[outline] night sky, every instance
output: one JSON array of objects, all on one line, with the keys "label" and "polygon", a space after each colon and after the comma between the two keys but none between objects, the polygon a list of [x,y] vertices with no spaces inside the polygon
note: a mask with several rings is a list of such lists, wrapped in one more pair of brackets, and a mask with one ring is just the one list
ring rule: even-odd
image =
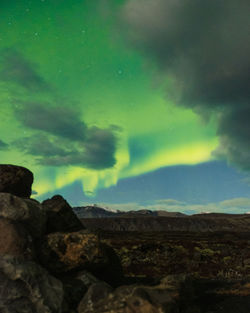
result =
[{"label": "night sky", "polygon": [[249,13],[250,5],[248,0],[64,0],[0,1],[0,162],[25,166],[35,174],[34,197],[41,200],[58,193],[66,197],[73,206],[96,202],[113,208],[134,209],[140,208],[177,210],[189,213],[203,211],[250,212],[250,85],[250,64]]}]

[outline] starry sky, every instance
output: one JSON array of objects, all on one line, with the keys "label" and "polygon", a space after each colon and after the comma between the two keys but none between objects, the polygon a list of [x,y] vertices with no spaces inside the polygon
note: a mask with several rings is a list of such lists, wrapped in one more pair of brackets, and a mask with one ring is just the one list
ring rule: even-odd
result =
[{"label": "starry sky", "polygon": [[96,202],[115,208],[141,208],[177,210],[188,212],[210,210],[237,212],[250,211],[250,188],[249,184],[250,156],[250,118],[249,57],[250,53],[249,34],[250,24],[248,16],[249,4],[248,0],[209,0],[66,0],[0,0],[0,162],[25,166],[34,172],[34,197],[41,200],[60,192],[73,206]]}]

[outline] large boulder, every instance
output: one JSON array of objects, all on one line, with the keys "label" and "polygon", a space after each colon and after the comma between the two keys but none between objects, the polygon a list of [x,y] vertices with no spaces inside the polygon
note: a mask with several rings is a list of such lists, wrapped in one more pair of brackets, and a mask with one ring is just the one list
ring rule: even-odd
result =
[{"label": "large boulder", "polygon": [[154,287],[134,285],[128,286],[122,286],[113,291],[104,285],[98,284],[91,286],[81,301],[78,307],[78,313],[136,313],[179,313],[178,294],[176,290],[173,291],[166,288],[162,288],[162,286],[156,286]]},{"label": "large boulder", "polygon": [[64,231],[67,232],[78,231],[84,229],[84,227],[76,215],[71,207],[65,199],[61,195],[56,195],[51,198],[46,200],[41,203],[47,215],[47,233]]},{"label": "large boulder", "polygon": [[9,313],[59,313],[63,312],[63,287],[61,282],[52,276],[48,274],[48,272],[36,263],[29,261],[25,261],[21,258],[16,258],[8,256],[2,256],[0,259],[0,312]]},{"label": "large boulder", "polygon": [[27,169],[23,167],[12,165],[10,165],[0,164],[0,192],[3,192],[10,193],[17,196],[21,197],[28,198],[31,196],[32,189],[31,189],[33,181],[33,173]]},{"label": "large boulder", "polygon": [[46,221],[46,215],[44,211],[39,203],[33,200],[29,199],[23,199],[8,193],[0,193],[0,217],[8,218],[10,220],[22,223],[23,225],[34,238],[39,238],[45,233]]},{"label": "large boulder", "polygon": [[26,229],[20,224],[16,222],[4,218],[0,218],[0,256],[4,255],[21,256],[28,259],[32,259],[34,256],[34,249],[32,240],[31,236],[27,233]]},{"label": "large boulder", "polygon": [[111,286],[104,282],[99,282],[92,284],[89,288],[87,292],[80,302],[78,306],[78,311],[79,313],[92,312],[96,312],[94,311],[93,311],[97,306],[98,303],[103,301],[105,299],[111,294],[113,290]]},{"label": "large boulder", "polygon": [[95,276],[111,285],[112,287],[116,287],[121,285],[121,284],[124,280],[124,278],[122,266],[120,260],[115,251],[112,247],[107,244],[102,242],[102,248],[109,259],[104,271],[101,267],[95,269],[93,272]]},{"label": "large boulder", "polygon": [[89,269],[105,268],[109,261],[105,250],[100,242],[97,234],[87,232],[86,230],[82,230],[82,231],[66,233],[60,232],[49,234],[45,236],[40,249],[40,260],[44,266],[54,273],[60,273],[67,272],[72,270]]},{"label": "large boulder", "polygon": [[97,278],[87,271],[84,270],[75,274],[68,275],[62,276],[64,275],[60,275],[60,280],[62,281],[64,290],[65,299],[71,309],[77,309],[77,307],[79,303],[85,294],[88,290],[90,286],[99,282],[100,282]]}]

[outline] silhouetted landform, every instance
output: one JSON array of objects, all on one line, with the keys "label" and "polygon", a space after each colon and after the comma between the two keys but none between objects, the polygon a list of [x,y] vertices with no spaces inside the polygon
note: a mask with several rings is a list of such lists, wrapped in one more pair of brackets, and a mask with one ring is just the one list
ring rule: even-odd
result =
[{"label": "silhouetted landform", "polygon": [[113,217],[118,216],[116,215],[120,213],[113,212],[97,206],[87,206],[83,207],[74,207],[73,209],[79,218],[96,218],[109,217]]},{"label": "silhouetted landform", "polygon": [[[140,217],[83,219],[93,222],[93,226],[81,223],[71,207],[63,197],[57,195],[41,203],[28,197],[31,193],[31,176],[28,170],[15,166],[0,164],[0,312],[7,313],[220,313],[249,313],[250,303],[250,237],[248,216],[226,216],[219,215],[184,217],[157,217],[139,213]],[[122,220],[126,225],[135,225],[134,231],[104,231],[103,223],[119,229]],[[153,222],[158,227],[164,226],[165,231],[145,231]],[[27,185],[24,178],[27,172]]]},{"label": "silhouetted landform", "polygon": [[99,229],[107,231],[156,231],[162,232],[166,231],[195,232],[218,232],[222,231],[229,232],[250,232],[250,215],[218,215],[220,216],[207,214],[208,215],[202,215],[174,217],[156,217],[152,216],[148,217],[138,217],[136,214],[135,217],[128,216],[124,217],[102,218],[89,218],[81,219],[84,226],[92,230],[97,230]]},{"label": "silhouetted landform", "polygon": [[74,207],[73,209],[74,211],[80,219],[83,218],[90,218],[121,217],[126,218],[135,217],[142,217],[157,216],[176,217],[181,217],[186,216],[185,214],[178,212],[170,212],[164,211],[158,210],[160,211],[144,210],[138,210],[124,211],[116,210],[118,211],[113,211],[93,205],[93,206],[78,207]]}]

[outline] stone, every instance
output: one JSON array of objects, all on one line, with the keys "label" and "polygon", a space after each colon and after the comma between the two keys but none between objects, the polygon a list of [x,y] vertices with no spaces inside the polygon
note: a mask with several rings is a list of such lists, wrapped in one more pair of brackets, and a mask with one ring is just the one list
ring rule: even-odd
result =
[{"label": "stone", "polygon": [[123,286],[117,289],[113,292],[105,286],[93,285],[81,301],[78,307],[78,313],[135,313],[164,313],[160,305],[150,302],[147,294],[135,294],[135,287],[129,286]]},{"label": "stone", "polygon": [[84,295],[88,290],[90,286],[94,284],[99,282],[99,280],[90,273],[89,272],[84,270],[76,274],[70,275],[66,275],[64,276],[60,275],[60,280],[62,281],[64,290],[65,298],[66,301],[71,309],[77,309],[77,307]]},{"label": "stone", "polygon": [[179,313],[179,293],[184,277],[175,276],[177,277],[165,277],[159,284],[154,286],[138,285],[121,286],[113,291],[102,283],[92,285],[81,301],[78,307],[78,313],[136,313]]},{"label": "stone", "polygon": [[78,306],[78,312],[81,313],[90,312],[94,312],[93,310],[96,306],[97,303],[102,300],[107,298],[109,294],[111,294],[113,290],[111,286],[104,282],[99,282],[90,286],[87,292],[80,302]]},{"label": "stone", "polygon": [[0,312],[9,313],[63,313],[63,288],[62,284],[59,280],[48,274],[48,272],[36,263],[19,258],[7,256],[0,256]]},{"label": "stone", "polygon": [[85,270],[78,272],[75,277],[78,280],[82,282],[83,282],[84,285],[88,288],[93,284],[97,283],[101,280],[98,279],[93,275],[87,271]]},{"label": "stone", "polygon": [[105,243],[102,243],[102,247],[104,250],[108,258],[108,262],[106,266],[105,267],[105,271],[101,268],[96,268],[93,273],[97,277],[101,280],[105,281],[106,282],[113,287],[115,287],[119,286],[124,279],[123,271],[121,263],[119,258],[116,253],[112,247]]},{"label": "stone", "polygon": [[44,239],[41,245],[40,252],[40,260],[44,266],[52,272],[59,273],[67,272],[73,270],[87,269],[88,270],[94,270],[98,268],[105,268],[108,263],[108,258],[104,248],[100,242],[97,234],[92,233],[82,230],[82,231],[66,233],[60,232],[48,234]]},{"label": "stone", "polygon": [[33,173],[27,169],[23,167],[19,166],[3,164],[0,164],[0,192],[9,193],[10,193],[19,197],[28,198],[31,196],[32,191],[33,177]]},{"label": "stone", "polygon": [[0,193],[0,217],[8,218],[13,221],[20,222],[27,229],[31,236],[35,238],[39,238],[45,233],[46,223],[46,215],[40,204],[35,201],[28,199],[24,199],[13,195],[9,193]]},{"label": "stone", "polygon": [[34,249],[32,240],[31,236],[27,233],[26,229],[20,224],[4,218],[0,218],[0,256],[3,255],[21,256],[28,259],[32,259],[34,256]]},{"label": "stone", "polygon": [[46,200],[41,203],[47,215],[47,233],[65,231],[63,232],[67,232],[78,231],[84,229],[84,227],[76,215],[71,207],[65,199],[61,195],[56,195],[51,198]]}]

